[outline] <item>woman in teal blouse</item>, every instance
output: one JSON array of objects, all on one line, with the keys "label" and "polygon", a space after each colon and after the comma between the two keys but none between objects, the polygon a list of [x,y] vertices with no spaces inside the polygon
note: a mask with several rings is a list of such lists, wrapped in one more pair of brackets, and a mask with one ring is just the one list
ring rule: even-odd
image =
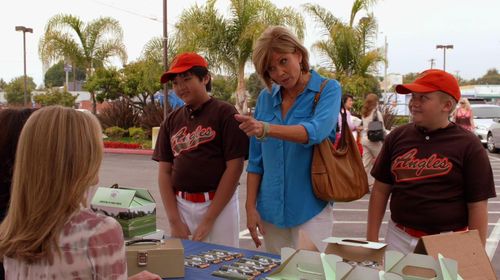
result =
[{"label": "woman in teal blouse", "polygon": [[322,240],[332,235],[333,219],[331,207],[327,202],[316,198],[312,190],[310,170],[313,146],[328,137],[335,138],[335,126],[340,109],[341,87],[336,80],[327,80],[316,108],[313,113],[313,101],[321,86],[326,79],[310,68],[307,50],[291,32],[283,27],[275,26],[267,29],[257,41],[253,51],[253,60],[257,73],[266,86],[260,94],[256,106],[254,117],[236,115],[237,120],[241,121],[240,128],[251,137],[250,144],[250,152],[247,171],[247,226],[257,247],[261,245],[257,231],[263,235],[267,251],[279,254],[281,247],[297,247],[299,239],[299,232],[305,233],[320,251],[326,247]]}]

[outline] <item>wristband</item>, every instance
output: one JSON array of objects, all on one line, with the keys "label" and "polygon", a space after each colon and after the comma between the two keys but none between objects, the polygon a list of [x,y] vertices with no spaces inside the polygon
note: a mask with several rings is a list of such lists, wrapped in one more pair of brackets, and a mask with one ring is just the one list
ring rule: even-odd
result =
[{"label": "wristband", "polygon": [[261,120],[261,122],[263,125],[263,132],[261,136],[256,136],[256,139],[260,141],[261,141],[265,140],[268,134],[269,130],[269,123],[267,122],[262,122]]}]

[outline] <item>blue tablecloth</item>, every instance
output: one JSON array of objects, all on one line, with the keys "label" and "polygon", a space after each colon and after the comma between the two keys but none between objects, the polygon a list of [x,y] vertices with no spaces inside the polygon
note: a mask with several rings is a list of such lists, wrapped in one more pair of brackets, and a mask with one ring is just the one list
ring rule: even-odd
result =
[{"label": "blue tablecloth", "polygon": [[[249,250],[213,244],[188,240],[181,240],[184,247],[184,252],[185,256],[196,254],[208,251],[214,249],[219,249],[242,253],[244,257],[249,258],[255,255],[261,255],[279,259],[280,256],[263,252]],[[217,270],[223,265],[229,265],[236,260],[231,260],[233,261],[228,261],[217,264],[212,264],[208,267],[203,269],[197,268],[185,267],[185,278],[164,278],[167,279],[218,279],[220,280],[224,278],[215,277],[211,275],[212,272]],[[256,279],[262,279],[271,272],[269,272],[258,276]]]}]

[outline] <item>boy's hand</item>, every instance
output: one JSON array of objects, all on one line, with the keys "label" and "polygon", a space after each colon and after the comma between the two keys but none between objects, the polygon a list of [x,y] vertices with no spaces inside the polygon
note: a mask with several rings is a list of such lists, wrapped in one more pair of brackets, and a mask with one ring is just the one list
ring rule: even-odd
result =
[{"label": "boy's hand", "polygon": [[214,221],[207,219],[203,219],[203,220],[198,226],[193,235],[192,240],[197,241],[202,241],[208,236],[212,229],[214,222]]},{"label": "boy's hand", "polygon": [[171,235],[171,237],[176,238],[185,239],[189,239],[189,235],[191,235],[191,233],[188,227],[183,221],[181,221],[174,223],[170,223]]}]

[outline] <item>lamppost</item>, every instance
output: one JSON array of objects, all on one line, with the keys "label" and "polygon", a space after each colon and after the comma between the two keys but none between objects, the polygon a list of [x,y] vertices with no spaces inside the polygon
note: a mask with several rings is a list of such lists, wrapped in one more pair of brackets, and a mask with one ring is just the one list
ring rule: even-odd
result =
[{"label": "lamppost", "polygon": [[[164,70],[167,71],[168,69],[168,35],[167,14],[167,0],[163,0],[163,62]],[[167,115],[168,92],[167,83],[163,83],[163,99],[164,119],[166,119]]]},{"label": "lamppost", "polygon": [[26,65],[26,41],[25,36],[26,32],[33,33],[33,29],[22,26],[16,26],[15,29],[17,31],[22,31],[23,33],[23,46],[24,52],[23,50],[24,64],[24,106],[27,106],[27,84]]},{"label": "lamppost", "polygon": [[443,49],[443,71],[446,71],[446,49],[453,49],[453,45],[436,45],[436,49]]}]

